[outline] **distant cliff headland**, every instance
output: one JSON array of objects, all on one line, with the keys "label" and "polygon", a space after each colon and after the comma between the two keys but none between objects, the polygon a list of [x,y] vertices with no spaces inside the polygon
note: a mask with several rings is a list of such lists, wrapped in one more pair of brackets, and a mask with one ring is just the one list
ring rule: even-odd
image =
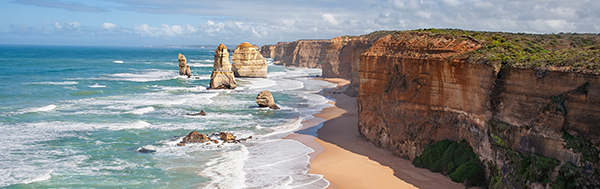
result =
[{"label": "distant cliff headland", "polygon": [[[321,68],[323,77],[336,77],[352,79],[346,93],[351,96],[357,96],[359,119],[358,129],[363,136],[377,145],[391,150],[398,156],[415,161],[415,165],[446,174],[459,183],[464,180],[493,188],[517,188],[540,187],[565,188],[595,188],[600,186],[600,36],[596,34],[531,34],[469,31],[448,29],[425,29],[409,31],[380,31],[360,36],[342,36],[325,40],[302,40],[263,46],[261,52],[264,57],[273,58],[276,63],[287,66]],[[472,150],[479,159],[455,157],[464,153],[450,153],[458,149]],[[485,178],[472,177],[466,166],[476,167],[486,174]],[[467,148],[458,144],[468,144]],[[460,142],[455,144],[446,140]]]}]

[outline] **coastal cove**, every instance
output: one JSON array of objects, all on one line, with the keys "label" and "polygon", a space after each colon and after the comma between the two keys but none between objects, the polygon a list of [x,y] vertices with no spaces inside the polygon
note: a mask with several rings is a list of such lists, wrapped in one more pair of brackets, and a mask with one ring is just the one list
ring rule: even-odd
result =
[{"label": "coastal cove", "polygon": [[[0,147],[0,166],[7,169],[0,170],[0,186],[9,188],[108,187],[145,188],[149,187],[208,188],[284,187],[301,188],[324,188],[330,184],[319,175],[308,173],[311,149],[299,142],[281,138],[302,127],[301,122],[312,118],[314,114],[331,105],[331,100],[319,94],[322,89],[336,86],[314,78],[321,75],[320,69],[290,68],[269,64],[267,78],[237,78],[237,88],[233,90],[207,90],[214,54],[210,49],[175,48],[101,47],[23,46],[1,46],[0,65],[2,71],[0,117],[1,142],[6,145]],[[213,138],[222,131],[232,133],[239,138],[253,138],[238,143],[200,144],[175,145],[191,131],[197,131]],[[268,89],[275,98],[279,110],[258,107],[255,101],[257,93]],[[185,54],[192,77],[179,76],[177,53]],[[206,112],[206,116],[192,116],[202,110]]]}]

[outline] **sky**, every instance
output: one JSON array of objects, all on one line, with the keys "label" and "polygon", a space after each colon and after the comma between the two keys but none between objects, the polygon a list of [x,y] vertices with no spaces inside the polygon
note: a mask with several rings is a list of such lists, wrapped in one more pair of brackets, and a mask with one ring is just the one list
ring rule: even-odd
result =
[{"label": "sky", "polygon": [[199,45],[238,44],[245,41],[259,45],[274,44],[281,41],[294,41],[300,39],[327,39],[343,35],[360,35],[379,30],[408,30],[424,28],[456,28],[469,30],[538,33],[557,33],[561,32],[600,33],[600,0],[594,0],[293,0],[289,1],[267,0],[182,0],[174,1],[154,0],[0,0],[0,44],[66,45],[120,46],[165,45]]}]

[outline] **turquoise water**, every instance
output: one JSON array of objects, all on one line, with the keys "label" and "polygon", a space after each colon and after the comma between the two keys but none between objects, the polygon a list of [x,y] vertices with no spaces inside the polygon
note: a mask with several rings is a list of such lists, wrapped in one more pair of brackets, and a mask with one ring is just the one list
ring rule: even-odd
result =
[{"label": "turquoise water", "polygon": [[[311,78],[321,74],[321,70],[292,68],[269,65],[268,78],[237,78],[238,86],[235,90],[206,90],[212,69],[214,52],[207,49],[121,47],[8,46],[0,46],[0,148],[0,187],[17,188],[97,188],[101,187],[144,188],[323,188],[329,184],[319,175],[307,174],[311,149],[295,141],[279,139],[300,127],[300,122],[327,106],[328,99],[318,94],[320,90],[334,85]],[[215,145],[195,144],[180,147],[175,145],[185,135],[194,130],[208,135],[222,131],[232,132],[238,137],[250,137],[259,138],[236,144],[231,143]],[[255,98],[261,90],[271,90],[281,110],[273,110],[256,107]],[[178,75],[177,53],[185,54],[194,76],[190,79]],[[186,116],[201,110],[207,111],[207,116]],[[138,153],[141,148],[156,151],[151,153]]]}]

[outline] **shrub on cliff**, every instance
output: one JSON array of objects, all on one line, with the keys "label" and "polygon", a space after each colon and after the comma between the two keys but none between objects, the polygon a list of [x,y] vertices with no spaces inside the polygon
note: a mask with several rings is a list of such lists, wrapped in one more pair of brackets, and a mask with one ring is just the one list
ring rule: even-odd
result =
[{"label": "shrub on cliff", "polygon": [[482,44],[482,48],[476,50],[459,56],[466,58],[471,62],[495,65],[502,67],[548,68],[558,68],[565,71],[591,73],[600,74],[600,35],[594,34],[571,34],[567,33],[553,34],[532,34],[518,33],[486,32],[470,31],[454,29],[419,29],[412,32],[426,32],[436,34],[458,36],[468,38]]},{"label": "shrub on cliff", "polygon": [[413,160],[413,164],[418,167],[423,167],[428,169],[433,172],[442,172],[449,175],[454,182],[462,182],[466,179],[477,185],[485,185],[485,175],[483,167],[477,155],[473,151],[471,147],[465,141],[457,142],[446,140],[442,140],[430,145],[426,148],[424,150],[421,156],[417,157]]}]

